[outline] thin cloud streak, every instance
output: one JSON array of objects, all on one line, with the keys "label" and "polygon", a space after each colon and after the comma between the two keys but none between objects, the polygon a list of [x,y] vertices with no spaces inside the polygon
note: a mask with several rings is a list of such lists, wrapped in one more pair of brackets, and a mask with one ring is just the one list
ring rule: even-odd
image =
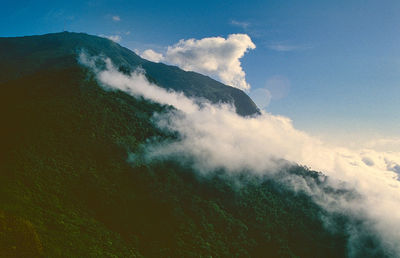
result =
[{"label": "thin cloud streak", "polygon": [[247,29],[251,24],[248,22],[242,22],[234,20],[231,20],[230,24],[235,26],[240,27],[243,29]]},{"label": "thin cloud streak", "polygon": [[105,38],[106,38],[113,41],[118,43],[121,42],[122,38],[120,35],[107,35],[101,34],[98,36]]},{"label": "thin cloud streak", "polygon": [[271,44],[267,44],[267,47],[268,49],[280,52],[286,52],[304,50],[311,49],[312,47],[313,46],[305,45],[297,45],[281,43],[273,43]]}]

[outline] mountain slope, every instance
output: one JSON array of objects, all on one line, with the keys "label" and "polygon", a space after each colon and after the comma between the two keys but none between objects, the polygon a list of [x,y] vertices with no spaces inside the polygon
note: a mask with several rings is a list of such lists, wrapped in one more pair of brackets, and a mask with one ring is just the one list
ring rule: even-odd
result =
[{"label": "mountain slope", "polygon": [[126,163],[126,148],[134,151],[147,139],[154,137],[169,137],[149,123],[152,112],[162,112],[166,108],[141,100],[137,100],[121,92],[104,92],[93,80],[85,81],[86,72],[73,69],[60,70],[48,70],[1,85],[7,91],[1,97],[1,114],[8,122],[2,130],[2,153],[0,181],[0,210],[31,224],[39,238],[45,256],[136,256],[143,255],[151,257],[170,256],[261,256],[266,253],[273,255],[299,255],[308,256],[328,252],[334,255],[344,251],[343,236],[335,236],[324,230],[318,216],[321,210],[304,195],[297,196],[269,181],[249,177],[242,182],[246,186],[239,191],[235,189],[235,183],[217,174],[209,178],[197,178],[195,172],[172,161],[152,164]]},{"label": "mountain slope", "polygon": [[77,61],[77,55],[82,49],[92,55],[104,55],[111,58],[114,64],[126,71],[131,71],[138,67],[142,67],[146,72],[147,76],[151,78],[155,83],[162,87],[179,91],[183,91],[188,97],[203,97],[215,103],[222,102],[235,104],[238,114],[245,116],[256,114],[259,112],[253,101],[241,90],[223,84],[203,75],[193,72],[186,72],[174,66],[171,66],[160,63],[154,63],[141,58],[131,51],[108,39],[103,38],[82,33],[74,33],[65,32],[42,35],[40,36],[33,36],[9,38],[0,38],[0,82],[5,81],[48,68],[63,68],[75,65]]},{"label": "mountain slope", "polygon": [[[128,162],[128,151],[139,155],[142,144],[149,140],[174,139],[175,135],[162,131],[151,122],[152,114],[167,112],[171,108],[135,98],[119,91],[104,91],[97,83],[92,73],[84,68],[76,65],[73,54],[65,56],[63,51],[54,51],[46,47],[43,53],[34,55],[25,52],[9,66],[8,79],[0,83],[0,116],[4,120],[0,135],[0,256],[13,257],[29,256],[62,257],[231,257],[342,257],[348,254],[350,219],[337,214],[329,214],[314,203],[309,196],[300,192],[295,193],[283,185],[269,178],[257,177],[245,172],[233,177],[221,170],[211,172],[209,176],[203,176],[177,160],[156,161],[147,163],[137,160]],[[369,236],[360,250],[360,256],[384,256],[375,238]],[[280,172],[302,175],[307,180],[316,181],[321,175],[301,167],[289,167]],[[83,43],[88,49],[96,48],[96,44],[90,41]],[[330,230],[324,227],[327,220],[336,230]],[[22,46],[6,52],[10,61],[13,52]],[[74,42],[74,34],[64,34],[73,37],[67,42]],[[113,54],[112,49],[98,49]],[[62,53],[59,57],[52,57],[56,53]],[[118,55],[110,58],[118,60]]]}]

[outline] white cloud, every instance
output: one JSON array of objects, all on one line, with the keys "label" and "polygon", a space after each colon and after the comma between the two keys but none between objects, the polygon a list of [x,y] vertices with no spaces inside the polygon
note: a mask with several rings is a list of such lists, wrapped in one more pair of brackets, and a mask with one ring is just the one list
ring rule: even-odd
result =
[{"label": "white cloud", "polygon": [[[230,34],[227,39],[220,37],[211,37],[198,40],[195,39],[181,40],[176,44],[168,47],[167,51],[162,60],[170,64],[176,65],[185,70],[198,72],[215,78],[228,85],[244,90],[249,90],[250,86],[245,79],[245,73],[242,68],[240,60],[247,51],[256,47],[249,36],[245,34]],[[161,54],[157,54],[157,59],[161,58]]]},{"label": "white cloud", "polygon": [[380,151],[399,151],[400,149],[400,138],[377,138],[379,139],[374,139],[370,140],[365,143],[365,147],[368,148]]},{"label": "white cloud", "polygon": [[123,39],[122,38],[120,35],[107,35],[101,34],[98,36],[106,38],[118,43],[119,42]]},{"label": "white cloud", "polygon": [[144,51],[139,55],[143,58],[153,62],[159,62],[163,60],[164,58],[162,54],[156,52],[151,49],[148,49]]},{"label": "white cloud", "polygon": [[304,50],[312,48],[311,46],[303,45],[297,45],[282,43],[276,43],[268,44],[267,47],[272,50],[280,52],[287,52],[291,51]]},{"label": "white cloud", "polygon": [[114,16],[112,16],[112,20],[116,22],[119,22],[121,20],[120,16],[116,15]]},{"label": "white cloud", "polygon": [[250,23],[248,22],[242,22],[234,20],[232,20],[231,23],[232,25],[240,27],[244,29],[247,29],[250,25]]},{"label": "white cloud", "polygon": [[215,37],[205,38],[198,40],[195,39],[181,40],[176,44],[168,48],[166,55],[167,62],[177,65],[185,70],[194,71],[208,75],[218,77],[223,83],[245,90],[249,90],[250,86],[245,79],[245,73],[242,68],[240,60],[249,49],[253,49],[256,47],[249,36],[245,34],[231,34],[227,39],[220,37]]},{"label": "white cloud", "polygon": [[[118,72],[107,59],[107,69],[102,71],[96,70],[98,81],[107,89],[117,89],[122,90],[134,96],[141,96],[155,102],[172,105],[179,111],[155,115],[154,119],[159,127],[177,132],[181,135],[179,141],[171,142],[148,146],[148,158],[167,157],[175,156],[192,158],[196,169],[205,172],[219,168],[223,168],[233,173],[245,170],[256,174],[269,175],[277,173],[279,166],[276,160],[282,159],[310,167],[329,176],[328,184],[335,189],[341,189],[343,182],[351,189],[356,189],[361,198],[350,199],[340,198],[336,195],[330,195],[319,190],[310,188],[301,181],[301,177],[287,177],[282,180],[295,189],[305,191],[322,207],[329,211],[340,212],[366,221],[366,225],[380,236],[383,246],[400,254],[400,188],[399,175],[400,153],[377,152],[369,149],[353,150],[330,146],[293,127],[292,121],[288,118],[263,112],[259,117],[241,117],[234,112],[234,108],[228,105],[213,105],[205,102],[200,108],[197,100],[189,99],[181,93],[169,91],[149,83],[143,74],[136,72],[128,76]],[[81,55],[81,62],[92,67],[95,62]]]}]

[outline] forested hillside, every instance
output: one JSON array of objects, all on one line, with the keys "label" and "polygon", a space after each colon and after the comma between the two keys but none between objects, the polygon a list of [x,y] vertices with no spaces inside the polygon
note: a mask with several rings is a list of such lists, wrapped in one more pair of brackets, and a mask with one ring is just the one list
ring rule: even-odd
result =
[{"label": "forested hillside", "polygon": [[[36,69],[24,67],[19,74],[9,72],[20,64],[27,66],[24,60],[13,59],[11,53],[16,49],[1,53],[14,60],[1,80],[0,113],[3,121],[1,129],[0,196],[0,257],[100,257],[266,257],[342,257],[347,255],[349,235],[346,229],[353,220],[337,214],[329,214],[314,203],[308,195],[294,191],[270,177],[256,176],[246,172],[232,175],[223,170],[212,171],[207,175],[202,175],[175,159],[147,162],[129,159],[128,153],[140,154],[140,147],[146,140],[173,139],[176,135],[162,131],[153,124],[151,118],[154,112],[166,112],[173,108],[135,98],[119,91],[104,91],[97,83],[90,71],[78,65],[73,56],[63,64],[55,62],[55,66],[42,55],[38,55],[39,60]],[[280,172],[299,175],[318,184],[321,175],[300,166],[288,166]],[[364,240],[367,244],[360,254],[385,255],[379,251],[376,239],[372,237]],[[161,84],[164,79],[159,79],[158,72],[148,75]],[[334,227],[332,231],[324,223],[328,220]],[[180,69],[170,83],[179,79]]]}]

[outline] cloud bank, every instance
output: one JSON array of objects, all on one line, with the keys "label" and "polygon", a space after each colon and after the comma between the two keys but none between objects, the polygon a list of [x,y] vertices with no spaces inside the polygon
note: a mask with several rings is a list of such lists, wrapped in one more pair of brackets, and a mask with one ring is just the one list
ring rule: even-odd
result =
[{"label": "cloud bank", "polygon": [[[315,170],[324,172],[328,177],[327,183],[335,189],[342,189],[344,182],[347,188],[356,189],[360,198],[348,199],[326,194],[303,183],[301,178],[285,177],[285,182],[294,189],[306,192],[322,207],[328,211],[339,212],[363,220],[368,229],[380,237],[383,246],[394,256],[400,255],[400,186],[399,180],[400,160],[400,153],[388,153],[365,149],[356,151],[338,147],[329,146],[305,133],[294,128],[291,119],[264,112],[258,117],[242,117],[236,114],[233,107],[228,105],[213,105],[207,102],[198,105],[198,100],[189,99],[184,94],[166,90],[148,82],[143,74],[137,71],[127,76],[117,71],[109,60],[105,60],[106,70],[96,70],[93,60],[81,55],[81,63],[93,68],[96,73],[99,83],[109,90],[122,90],[136,97],[140,96],[157,103],[172,105],[177,109],[166,114],[154,114],[154,121],[161,128],[180,133],[180,137],[178,141],[146,146],[148,159],[175,157],[194,159],[194,168],[203,173],[221,168],[233,173],[246,171],[260,175],[273,175],[278,173],[281,159],[307,166]],[[353,239],[357,239],[357,235],[353,234]]]},{"label": "cloud bank", "polygon": [[375,149],[375,150],[384,151],[382,150],[390,151],[394,152],[400,150],[400,138],[377,138],[379,139],[375,139],[368,141],[364,144],[366,148]]},{"label": "cloud bank", "polygon": [[156,52],[150,49],[146,50],[142,53],[142,57],[153,58],[156,62],[163,61],[170,64],[176,65],[184,70],[198,72],[218,79],[225,84],[244,90],[250,90],[250,84],[245,81],[245,73],[242,68],[240,60],[248,50],[255,49],[255,45],[247,34],[231,34],[226,39],[221,37],[212,37],[200,39],[195,39],[181,40],[173,46],[169,46],[165,55]]}]

